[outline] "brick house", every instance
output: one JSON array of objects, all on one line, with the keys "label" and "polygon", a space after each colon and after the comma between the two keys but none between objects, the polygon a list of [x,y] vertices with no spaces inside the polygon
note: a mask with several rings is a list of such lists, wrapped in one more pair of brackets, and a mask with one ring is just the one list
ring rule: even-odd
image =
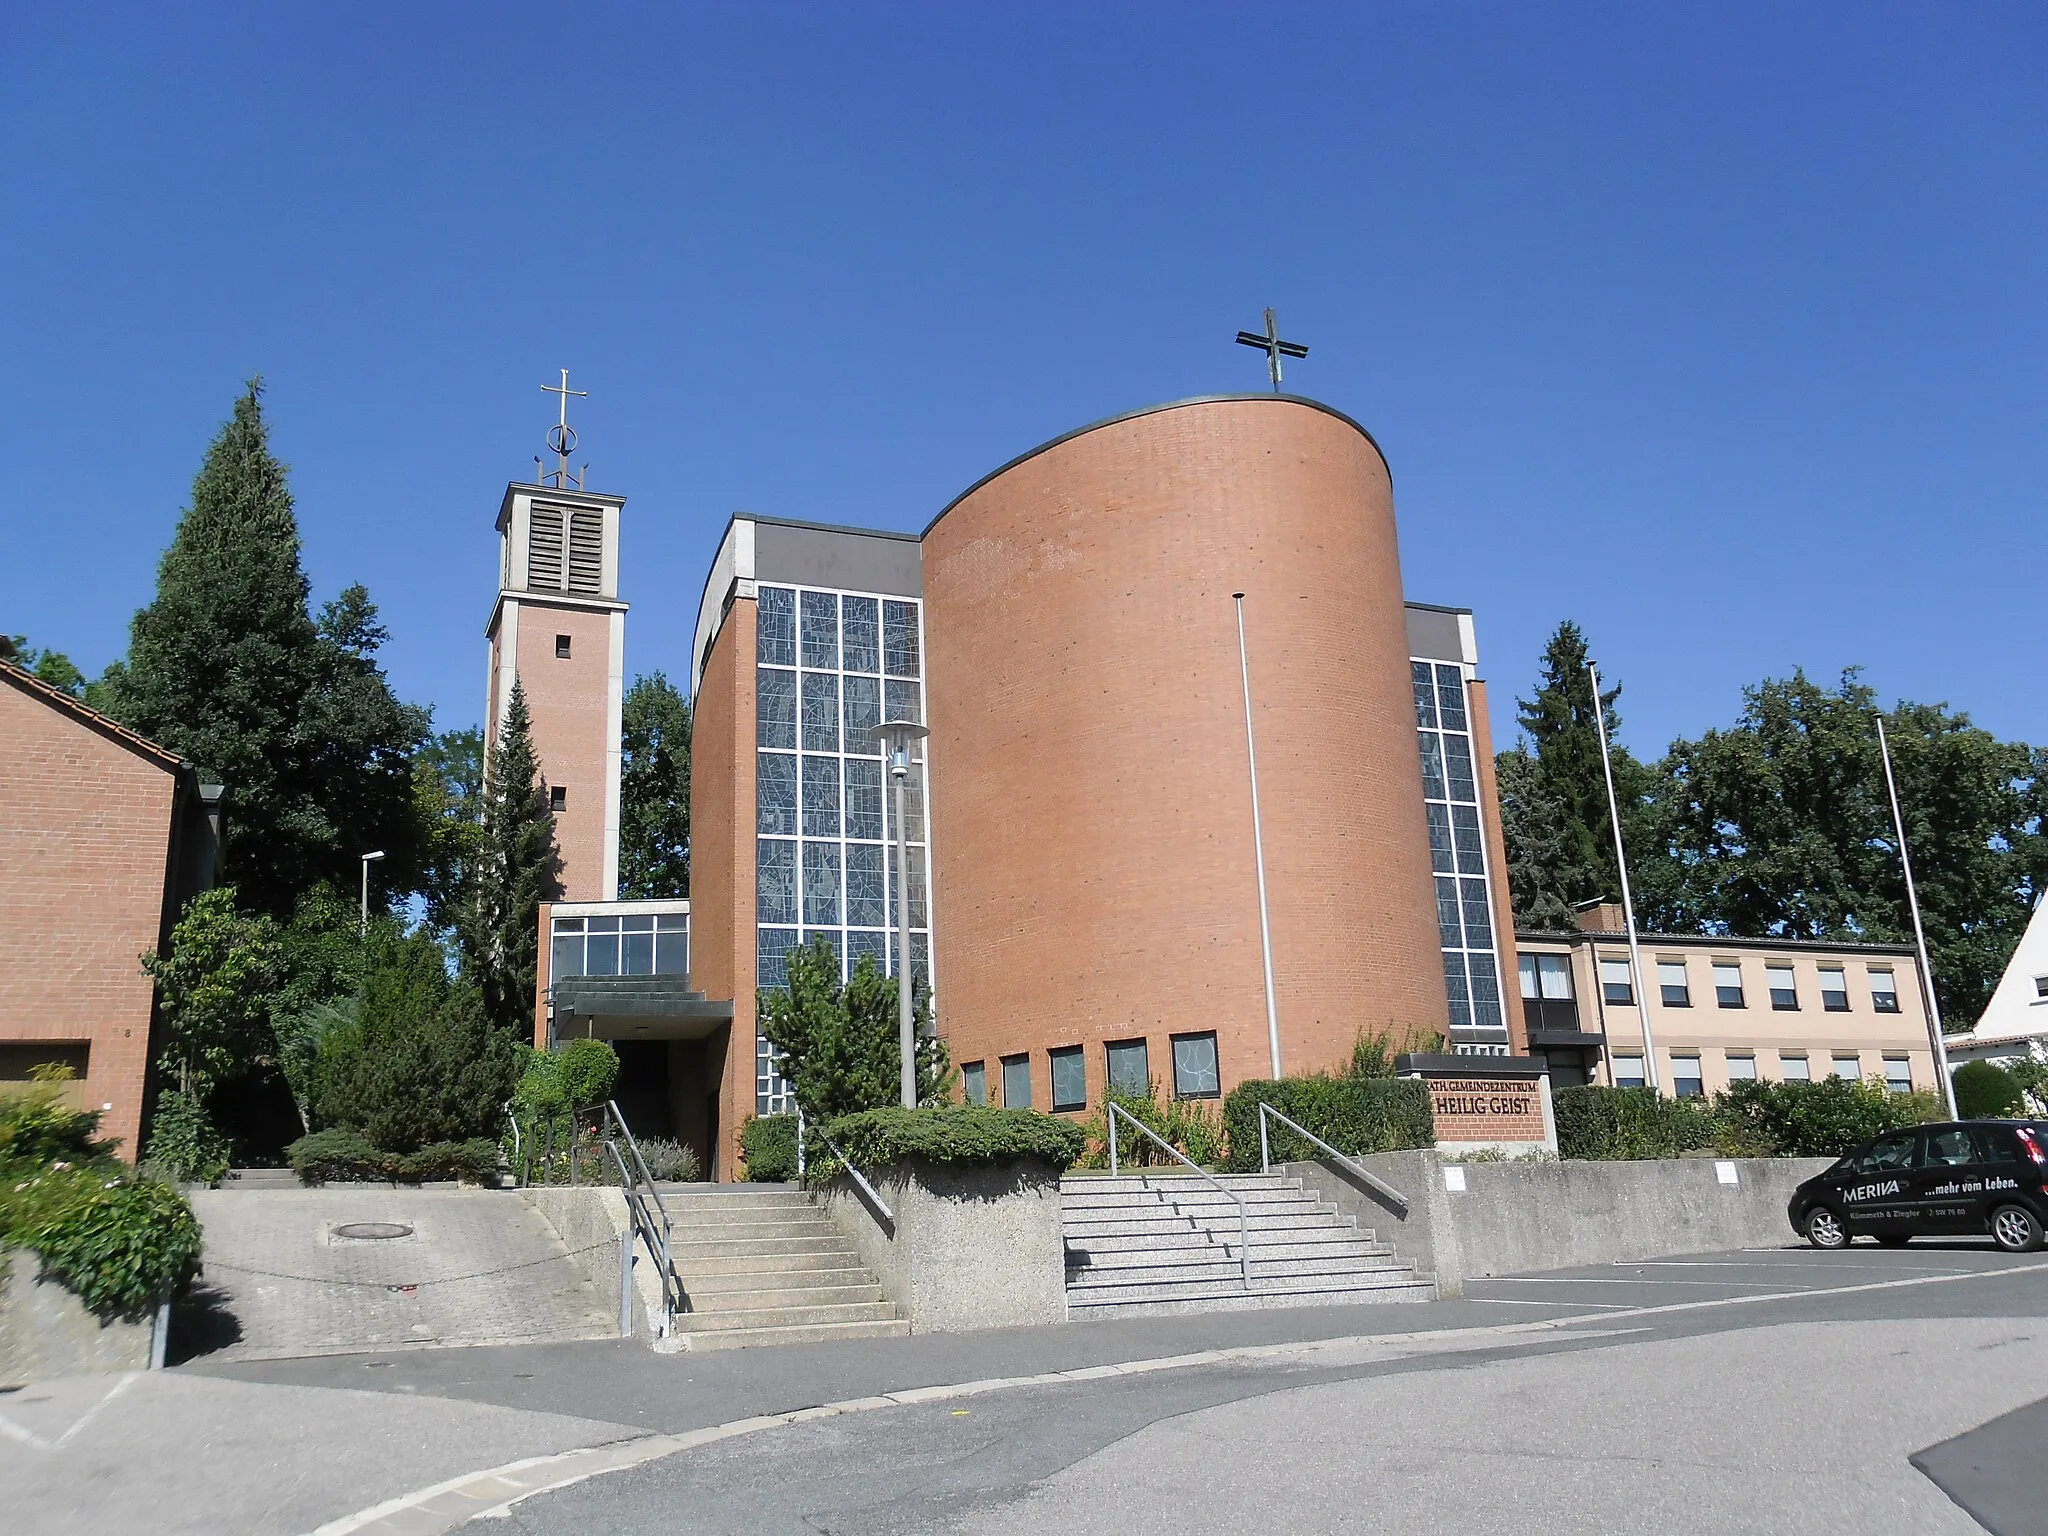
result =
[{"label": "brick house", "polygon": [[186,900],[212,885],[219,842],[221,789],[200,783],[194,765],[14,666],[0,662],[0,920],[8,939],[0,948],[0,1083],[26,1081],[38,1064],[57,1063],[73,1068],[77,1102],[103,1111],[102,1128],[131,1159],[139,1149],[147,1092],[155,996],[139,958],[161,948]]}]

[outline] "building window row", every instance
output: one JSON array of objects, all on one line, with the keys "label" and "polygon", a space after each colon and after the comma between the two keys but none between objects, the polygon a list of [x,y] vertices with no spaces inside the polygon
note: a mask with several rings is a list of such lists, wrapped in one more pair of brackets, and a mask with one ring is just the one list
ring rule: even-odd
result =
[{"label": "building window row", "polygon": [[1462,667],[1413,658],[1411,672],[1440,935],[1453,1047],[1492,1049],[1507,1040],[1474,754]]},{"label": "building window row", "polygon": [[[1203,1032],[1170,1036],[1173,1095],[1181,1099],[1217,1098],[1221,1093],[1216,1033]],[[1051,1111],[1078,1112],[1088,1107],[1085,1048],[1075,1044],[1046,1051]],[[1152,1091],[1148,1044],[1144,1038],[1110,1042],[1104,1046],[1105,1079],[1114,1094],[1147,1097]],[[997,1065],[1002,1108],[1035,1108],[1030,1053],[1000,1056]],[[961,1069],[965,1100],[972,1105],[990,1105],[990,1074],[985,1061],[964,1062]]]},{"label": "building window row", "polygon": [[[1687,962],[1681,958],[1660,958],[1655,962],[1660,1003],[1666,1008],[1689,1008],[1694,1005]],[[1599,956],[1597,963],[1603,1003],[1633,1007],[1634,997],[1629,961],[1624,956]],[[1710,961],[1712,985],[1716,1004],[1721,1009],[1744,1009],[1749,1002],[1740,961]],[[1794,965],[1782,962],[1765,962],[1765,990],[1772,1010],[1797,1012],[1802,1006]],[[1851,1009],[1846,969],[1843,965],[1824,965],[1818,968],[1820,1001],[1824,1011],[1841,1012]],[[1895,975],[1891,966],[1871,965],[1864,970],[1874,1012],[1895,1013],[1900,1011]],[[1541,978],[1532,976],[1531,961],[1567,960],[1564,956],[1523,955],[1522,996],[1527,999],[1537,995],[1530,990]]]},{"label": "building window row", "polygon": [[550,980],[584,976],[688,975],[688,913],[602,917],[558,917],[552,918]]},{"label": "building window row", "polygon": [[[1700,1051],[1671,1053],[1669,1079],[1675,1097],[1702,1097],[1705,1091]],[[1785,1050],[1775,1053],[1778,1082],[1811,1082],[1814,1063],[1806,1051]],[[1755,1051],[1731,1049],[1724,1053],[1725,1075],[1730,1084],[1760,1080],[1759,1057]],[[1612,1060],[1613,1083],[1620,1087],[1643,1087],[1646,1082],[1644,1059],[1640,1053],[1617,1053]],[[1883,1080],[1890,1091],[1909,1092],[1915,1087],[1909,1056],[1888,1053],[1882,1057]],[[1834,1051],[1822,1058],[1828,1063],[1826,1075],[1852,1082],[1864,1080],[1861,1052]]]}]

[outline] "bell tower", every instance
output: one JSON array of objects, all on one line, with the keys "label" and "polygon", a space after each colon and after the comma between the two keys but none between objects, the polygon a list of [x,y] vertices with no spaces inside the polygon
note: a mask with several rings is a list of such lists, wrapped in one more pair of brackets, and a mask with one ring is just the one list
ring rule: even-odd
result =
[{"label": "bell tower", "polygon": [[561,900],[608,901],[617,899],[625,604],[617,598],[620,514],[626,498],[590,492],[586,472],[570,472],[577,437],[566,420],[567,399],[587,393],[568,389],[566,368],[560,386],[541,387],[560,396],[558,423],[547,435],[554,469],[537,457],[534,481],[508,484],[496,523],[501,543],[498,593],[487,628],[489,675],[485,736],[487,759],[518,679],[529,706],[535,748],[548,789],[561,865]]}]

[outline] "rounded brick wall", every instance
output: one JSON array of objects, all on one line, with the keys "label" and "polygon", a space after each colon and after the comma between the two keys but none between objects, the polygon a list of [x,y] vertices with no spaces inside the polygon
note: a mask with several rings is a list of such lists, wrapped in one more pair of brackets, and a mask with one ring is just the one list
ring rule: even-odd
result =
[{"label": "rounded brick wall", "polygon": [[1104,1042],[1146,1036],[1150,1074],[1171,1092],[1170,1034],[1215,1029],[1224,1088],[1270,1072],[1234,592],[1244,592],[1283,1068],[1289,1074],[1340,1065],[1360,1029],[1444,1030],[1447,1017],[1422,798],[1390,477],[1374,442],[1344,417],[1283,396],[1192,401],[1106,423],[1052,444],[975,486],[924,537],[940,1022],[958,1063],[1015,1053],[1032,1052],[1035,1104],[1049,1106],[1047,1047],[1085,1045],[1091,1105],[1100,1101]]}]

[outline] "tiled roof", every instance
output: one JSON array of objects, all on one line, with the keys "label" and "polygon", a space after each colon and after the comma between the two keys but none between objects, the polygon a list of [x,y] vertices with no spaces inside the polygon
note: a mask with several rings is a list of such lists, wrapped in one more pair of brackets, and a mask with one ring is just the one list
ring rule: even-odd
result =
[{"label": "tiled roof", "polygon": [[172,773],[193,772],[195,767],[188,760],[94,709],[67,692],[42,680],[11,662],[0,660],[0,678],[25,693],[94,730]]}]

